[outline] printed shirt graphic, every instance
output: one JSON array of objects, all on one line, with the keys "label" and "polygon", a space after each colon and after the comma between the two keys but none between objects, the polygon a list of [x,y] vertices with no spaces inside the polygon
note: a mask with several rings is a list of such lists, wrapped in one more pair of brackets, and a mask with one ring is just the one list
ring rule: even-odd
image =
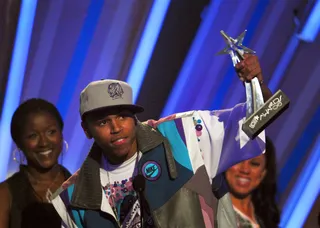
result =
[{"label": "printed shirt graphic", "polygon": [[[138,161],[137,154],[134,155],[134,156],[120,165],[112,165],[106,162],[105,161],[104,169],[100,169],[101,171],[101,181],[106,193],[106,196],[112,208],[116,211],[116,215],[120,223],[122,228],[136,228],[141,227],[140,221],[140,214],[141,214],[139,201],[136,193],[133,187],[133,178],[136,174],[136,165]],[[148,218],[146,222],[148,226],[146,227],[152,227],[153,222],[151,218]],[[108,171],[109,175],[110,181],[108,178]]]},{"label": "printed shirt graphic", "polygon": [[247,216],[244,214],[239,210],[235,207],[234,208],[234,209],[236,213],[237,220],[237,224],[238,228],[260,228],[259,224],[256,223]]}]

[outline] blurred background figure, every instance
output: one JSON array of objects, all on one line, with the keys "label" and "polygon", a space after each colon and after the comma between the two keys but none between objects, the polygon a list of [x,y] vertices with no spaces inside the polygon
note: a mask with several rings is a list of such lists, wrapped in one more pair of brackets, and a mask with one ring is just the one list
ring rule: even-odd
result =
[{"label": "blurred background figure", "polygon": [[[63,127],[63,121],[58,111],[54,105],[42,99],[30,99],[20,105],[13,115],[11,123],[11,136],[17,147],[13,153],[13,157],[16,162],[20,163],[20,170],[4,182],[0,184],[0,228],[18,228],[22,227],[27,228],[48,227],[57,228],[61,228],[61,219],[50,202],[50,197],[71,174],[62,166],[58,164],[58,159],[62,152],[67,150],[67,143],[64,141],[62,133]],[[26,160],[26,164],[22,163]]]},{"label": "blurred background figure", "polygon": [[277,172],[276,165],[275,148],[271,140],[267,136],[266,145],[266,153],[255,158],[241,162],[228,169],[225,174],[226,180],[229,187],[231,199],[237,216],[238,228],[269,228],[278,227],[280,220],[280,213],[276,201],[277,183],[276,185]]}]

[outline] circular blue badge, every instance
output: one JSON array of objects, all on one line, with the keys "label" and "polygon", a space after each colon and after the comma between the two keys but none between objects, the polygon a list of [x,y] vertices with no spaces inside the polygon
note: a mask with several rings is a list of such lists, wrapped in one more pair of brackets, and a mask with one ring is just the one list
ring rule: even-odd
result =
[{"label": "circular blue badge", "polygon": [[143,165],[142,170],[143,176],[148,180],[153,181],[158,180],[161,174],[161,168],[159,164],[157,162],[153,161],[148,161]]}]

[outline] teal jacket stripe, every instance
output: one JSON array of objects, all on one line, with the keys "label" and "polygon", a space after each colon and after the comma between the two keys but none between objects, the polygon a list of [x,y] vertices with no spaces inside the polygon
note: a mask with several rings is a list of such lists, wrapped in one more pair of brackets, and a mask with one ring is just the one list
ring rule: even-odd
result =
[{"label": "teal jacket stripe", "polygon": [[[85,211],[83,210],[78,210],[72,209],[72,213],[75,221],[74,221],[76,224],[78,228],[83,228],[82,222],[80,221],[84,221],[84,215]],[[71,200],[74,189],[74,184],[70,186],[69,186],[67,190],[68,190],[68,195],[70,200]]]},{"label": "teal jacket stripe", "polygon": [[170,121],[169,121],[162,123],[158,126],[158,130],[168,139],[172,147],[172,152],[174,157],[177,162],[186,168],[192,171],[192,167],[188,151],[186,146],[179,133],[174,120]]}]

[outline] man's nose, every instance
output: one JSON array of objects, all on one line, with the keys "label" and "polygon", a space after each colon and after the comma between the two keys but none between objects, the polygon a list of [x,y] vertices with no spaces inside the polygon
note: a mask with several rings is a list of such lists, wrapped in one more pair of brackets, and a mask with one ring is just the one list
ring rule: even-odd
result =
[{"label": "man's nose", "polygon": [[120,132],[122,129],[122,127],[120,123],[116,120],[112,120],[111,123],[111,132],[112,134],[116,134]]}]

